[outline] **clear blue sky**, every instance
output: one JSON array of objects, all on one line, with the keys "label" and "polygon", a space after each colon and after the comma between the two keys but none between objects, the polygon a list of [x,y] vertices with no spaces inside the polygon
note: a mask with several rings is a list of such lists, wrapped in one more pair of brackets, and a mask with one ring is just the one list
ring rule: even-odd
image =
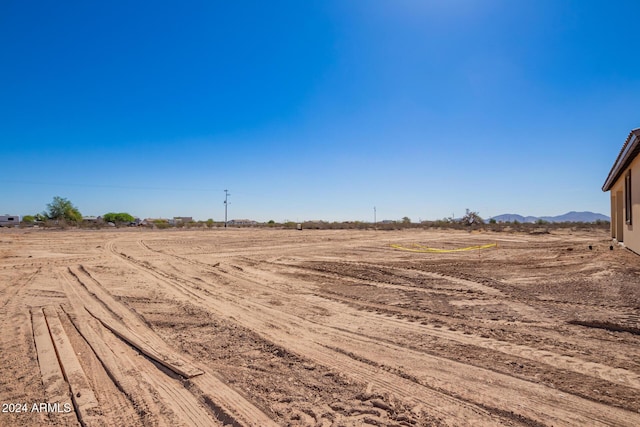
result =
[{"label": "clear blue sky", "polygon": [[601,186],[630,129],[640,126],[640,33],[634,19],[640,15],[640,1],[541,0],[387,0],[113,2],[0,0],[0,214],[31,214],[43,211],[54,196],[68,197],[86,216],[123,211],[142,217],[189,216],[219,220],[224,217],[224,188],[230,191],[229,217],[262,220],[372,220],[375,205],[378,220],[408,216],[414,221],[462,214],[469,207],[485,217],[506,213],[549,215],[586,210],[609,214],[609,201]]}]

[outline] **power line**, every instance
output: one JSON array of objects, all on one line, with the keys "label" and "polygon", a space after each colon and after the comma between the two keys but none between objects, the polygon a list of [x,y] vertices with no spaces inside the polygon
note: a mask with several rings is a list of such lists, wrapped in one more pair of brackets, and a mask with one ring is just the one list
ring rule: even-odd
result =
[{"label": "power line", "polygon": [[54,182],[49,181],[45,182],[17,180],[2,180],[2,182],[6,184],[8,183],[28,185],[49,186],[74,187],[95,188],[107,188],[129,190],[133,190],[176,191],[201,191],[206,192],[215,191],[219,191],[219,189],[207,188],[180,187],[161,187],[139,186],[118,185],[102,184],[93,184]]}]

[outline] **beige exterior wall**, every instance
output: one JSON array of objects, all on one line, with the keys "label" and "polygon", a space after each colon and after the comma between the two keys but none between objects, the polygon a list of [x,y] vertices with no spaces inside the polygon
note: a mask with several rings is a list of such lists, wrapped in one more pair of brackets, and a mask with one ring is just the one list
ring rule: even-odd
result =
[{"label": "beige exterior wall", "polygon": [[[611,231],[612,237],[624,243],[626,247],[640,254],[640,155],[634,159],[629,167],[621,175],[611,189]],[[625,177],[628,170],[631,170],[631,185],[632,217],[631,224],[627,224],[625,220],[626,198],[624,192],[625,188]]]},{"label": "beige exterior wall", "polygon": [[610,220],[611,236],[614,239],[618,238],[617,237],[616,226],[617,215],[616,210],[616,202],[617,200],[614,192],[612,190],[611,192],[611,222]]},{"label": "beige exterior wall", "polygon": [[610,190],[611,204],[611,237],[620,242],[624,242],[624,178],[622,178],[617,180]]}]

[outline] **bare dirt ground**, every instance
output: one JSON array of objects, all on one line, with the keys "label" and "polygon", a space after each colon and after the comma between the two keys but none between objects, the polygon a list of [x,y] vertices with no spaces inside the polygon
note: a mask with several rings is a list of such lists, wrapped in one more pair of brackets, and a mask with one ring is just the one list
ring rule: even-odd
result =
[{"label": "bare dirt ground", "polygon": [[[640,426],[640,257],[620,247],[611,250],[605,231],[559,231],[541,235],[452,231],[377,231],[228,229],[189,231],[116,230],[101,231],[0,230],[0,426],[216,426],[360,426],[489,425],[564,426]],[[391,248],[391,243],[451,249],[492,243],[498,246],[474,251],[435,253],[408,252]]]}]

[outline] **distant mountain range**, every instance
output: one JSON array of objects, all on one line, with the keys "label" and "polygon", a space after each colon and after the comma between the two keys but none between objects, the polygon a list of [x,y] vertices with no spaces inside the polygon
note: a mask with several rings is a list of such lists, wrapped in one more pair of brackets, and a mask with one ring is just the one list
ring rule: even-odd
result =
[{"label": "distant mountain range", "polygon": [[565,214],[556,216],[544,216],[540,217],[528,216],[524,216],[517,214],[503,214],[489,218],[495,220],[498,222],[512,222],[517,221],[521,223],[533,223],[542,220],[549,222],[583,222],[587,223],[594,222],[598,220],[605,221],[610,221],[610,217],[602,214],[585,211],[586,212],[578,212],[572,211]]}]

